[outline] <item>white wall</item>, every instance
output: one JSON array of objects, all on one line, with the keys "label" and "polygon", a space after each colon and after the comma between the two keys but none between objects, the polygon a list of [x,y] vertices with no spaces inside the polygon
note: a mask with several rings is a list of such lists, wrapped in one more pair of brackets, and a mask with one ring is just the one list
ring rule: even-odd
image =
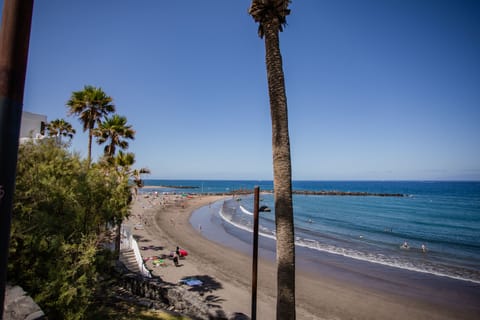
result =
[{"label": "white wall", "polygon": [[47,123],[47,116],[23,111],[22,115],[21,124],[20,134],[20,138],[36,138],[40,134],[41,126],[41,122]]}]

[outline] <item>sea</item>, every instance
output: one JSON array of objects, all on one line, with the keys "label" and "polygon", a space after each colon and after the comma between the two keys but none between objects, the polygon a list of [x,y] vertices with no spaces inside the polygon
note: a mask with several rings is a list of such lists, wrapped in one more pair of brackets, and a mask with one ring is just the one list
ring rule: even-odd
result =
[{"label": "sea", "polygon": [[[292,181],[293,190],[304,191],[331,191],[400,194],[404,197],[383,196],[293,195],[293,202],[296,246],[303,256],[323,252],[373,264],[408,270],[466,281],[480,284],[480,182],[440,181]],[[254,205],[253,190],[256,185],[263,191],[273,191],[273,181],[197,180],[146,180],[142,192],[161,192],[183,194],[228,194],[238,190],[252,190],[251,194],[229,196],[202,213],[217,228],[242,242],[251,243]],[[265,250],[274,250],[275,230],[275,207],[272,193],[261,193],[260,205],[269,207],[272,212],[261,212],[259,222],[261,243]]]}]

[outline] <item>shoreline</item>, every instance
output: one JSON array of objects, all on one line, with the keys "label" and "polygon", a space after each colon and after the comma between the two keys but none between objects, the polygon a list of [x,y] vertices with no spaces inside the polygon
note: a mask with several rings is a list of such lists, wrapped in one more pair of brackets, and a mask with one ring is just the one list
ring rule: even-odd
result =
[{"label": "shoreline", "polygon": [[[348,261],[325,255],[322,261],[318,261],[323,274],[307,268],[297,268],[296,285],[297,319],[345,318],[366,319],[452,319],[474,319],[480,316],[480,308],[469,308],[446,301],[442,303],[442,290],[449,290],[443,284],[451,287],[457,285],[446,281],[439,287],[435,278],[420,277],[421,281],[407,278],[400,281],[383,278],[377,278],[375,269],[371,265]],[[211,280],[212,285],[209,295],[212,308],[223,309],[226,313],[241,312],[249,315],[251,299],[250,291],[251,259],[249,255],[205,238],[198,229],[191,226],[190,219],[193,212],[201,207],[208,211],[208,205],[226,196],[197,196],[187,199],[172,199],[174,196],[161,196],[157,199],[145,199],[141,193],[133,205],[131,219],[127,222],[133,225],[139,221],[145,222],[144,230],[133,230],[140,246],[163,247],[163,251],[147,249],[141,251],[143,258],[174,250],[177,245],[187,250],[189,254],[185,260],[180,260],[182,267],[174,267],[172,262],[167,260],[168,267],[155,267],[148,261],[146,266],[165,281],[176,283],[183,277],[195,276]],[[276,267],[271,257],[259,258],[257,315],[263,319],[275,319]],[[422,287],[422,293],[414,295],[408,293],[416,291],[418,282],[427,282]],[[344,277],[337,277],[341,268],[346,272]],[[206,233],[207,223],[202,231]]]}]

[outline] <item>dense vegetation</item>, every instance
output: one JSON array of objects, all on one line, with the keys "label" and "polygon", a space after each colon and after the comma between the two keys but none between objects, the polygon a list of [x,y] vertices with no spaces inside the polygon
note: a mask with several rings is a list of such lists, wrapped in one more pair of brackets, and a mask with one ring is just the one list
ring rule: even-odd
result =
[{"label": "dense vegetation", "polygon": [[[114,152],[116,142],[121,149],[128,146],[120,139],[113,141],[109,138],[117,132],[108,126],[109,134],[102,135],[102,121],[98,122],[98,128],[86,127],[104,138],[99,143],[108,143],[105,153],[96,163],[90,163],[90,157],[85,160],[69,150],[69,143],[62,142],[61,137],[73,138],[74,131],[70,124],[62,119],[57,119],[48,124],[46,135],[53,137],[21,144],[19,148],[15,196],[13,206],[8,272],[8,280],[23,287],[41,307],[50,319],[84,319],[89,317],[89,306],[93,301],[102,274],[106,272],[115,257],[115,253],[104,249],[105,240],[112,242],[111,231],[127,216],[136,185],[142,184],[139,175],[149,171],[144,169],[137,170],[131,169],[135,159],[133,153]],[[129,139],[133,139],[134,131],[126,123],[126,119],[122,117],[117,131],[127,131]],[[107,112],[104,119],[108,122]],[[76,104],[77,110],[82,109]]]},{"label": "dense vegetation", "polygon": [[127,179],[120,179],[112,167],[93,166],[89,170],[79,157],[71,154],[54,140],[46,139],[36,143],[30,142],[20,146],[15,197],[13,211],[9,264],[9,280],[21,284],[45,310],[50,318],[80,318],[89,304],[98,276],[99,268],[109,253],[102,250],[100,244],[107,227],[126,217],[131,194]]}]

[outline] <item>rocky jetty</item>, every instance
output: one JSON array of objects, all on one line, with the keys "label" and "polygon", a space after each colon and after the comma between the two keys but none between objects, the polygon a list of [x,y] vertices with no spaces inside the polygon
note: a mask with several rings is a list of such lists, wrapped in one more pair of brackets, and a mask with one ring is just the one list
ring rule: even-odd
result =
[{"label": "rocky jetty", "polygon": [[406,196],[404,194],[394,193],[378,193],[362,192],[340,191],[335,190],[331,191],[327,191],[323,190],[319,191],[299,190],[295,190],[291,192],[294,194],[307,195],[315,195],[338,196],[367,196],[390,197],[402,197]]},{"label": "rocky jetty", "polygon": [[[331,196],[363,196],[392,197],[405,197],[408,195],[397,193],[386,193],[364,192],[351,191],[329,190],[293,190],[292,193],[298,195],[308,195]],[[206,192],[208,193],[201,192],[199,193],[195,192],[195,194],[220,195],[230,195],[235,196],[252,194],[254,190],[248,189],[237,189],[229,191],[221,192]],[[199,189],[199,186],[180,186],[170,185],[168,186],[161,186],[161,188],[182,189]],[[261,190],[262,193],[268,193],[273,194],[273,190]]]},{"label": "rocky jetty", "polygon": [[[197,186],[186,186],[166,185],[161,185],[163,186],[159,186],[159,188],[163,188],[178,189],[199,189],[199,187]],[[150,186],[144,186],[147,187],[152,187]]]},{"label": "rocky jetty", "polygon": [[[363,196],[392,197],[404,197],[408,195],[397,193],[381,193],[361,192],[349,191],[327,190],[322,190],[318,191],[310,190],[293,190],[291,194],[300,195],[308,195],[331,196]],[[229,192],[213,193],[209,193],[207,194],[224,195],[241,195],[252,194],[254,190],[246,190],[242,189],[240,190],[234,190]],[[268,193],[272,194],[274,190],[262,190],[262,193]]]}]

